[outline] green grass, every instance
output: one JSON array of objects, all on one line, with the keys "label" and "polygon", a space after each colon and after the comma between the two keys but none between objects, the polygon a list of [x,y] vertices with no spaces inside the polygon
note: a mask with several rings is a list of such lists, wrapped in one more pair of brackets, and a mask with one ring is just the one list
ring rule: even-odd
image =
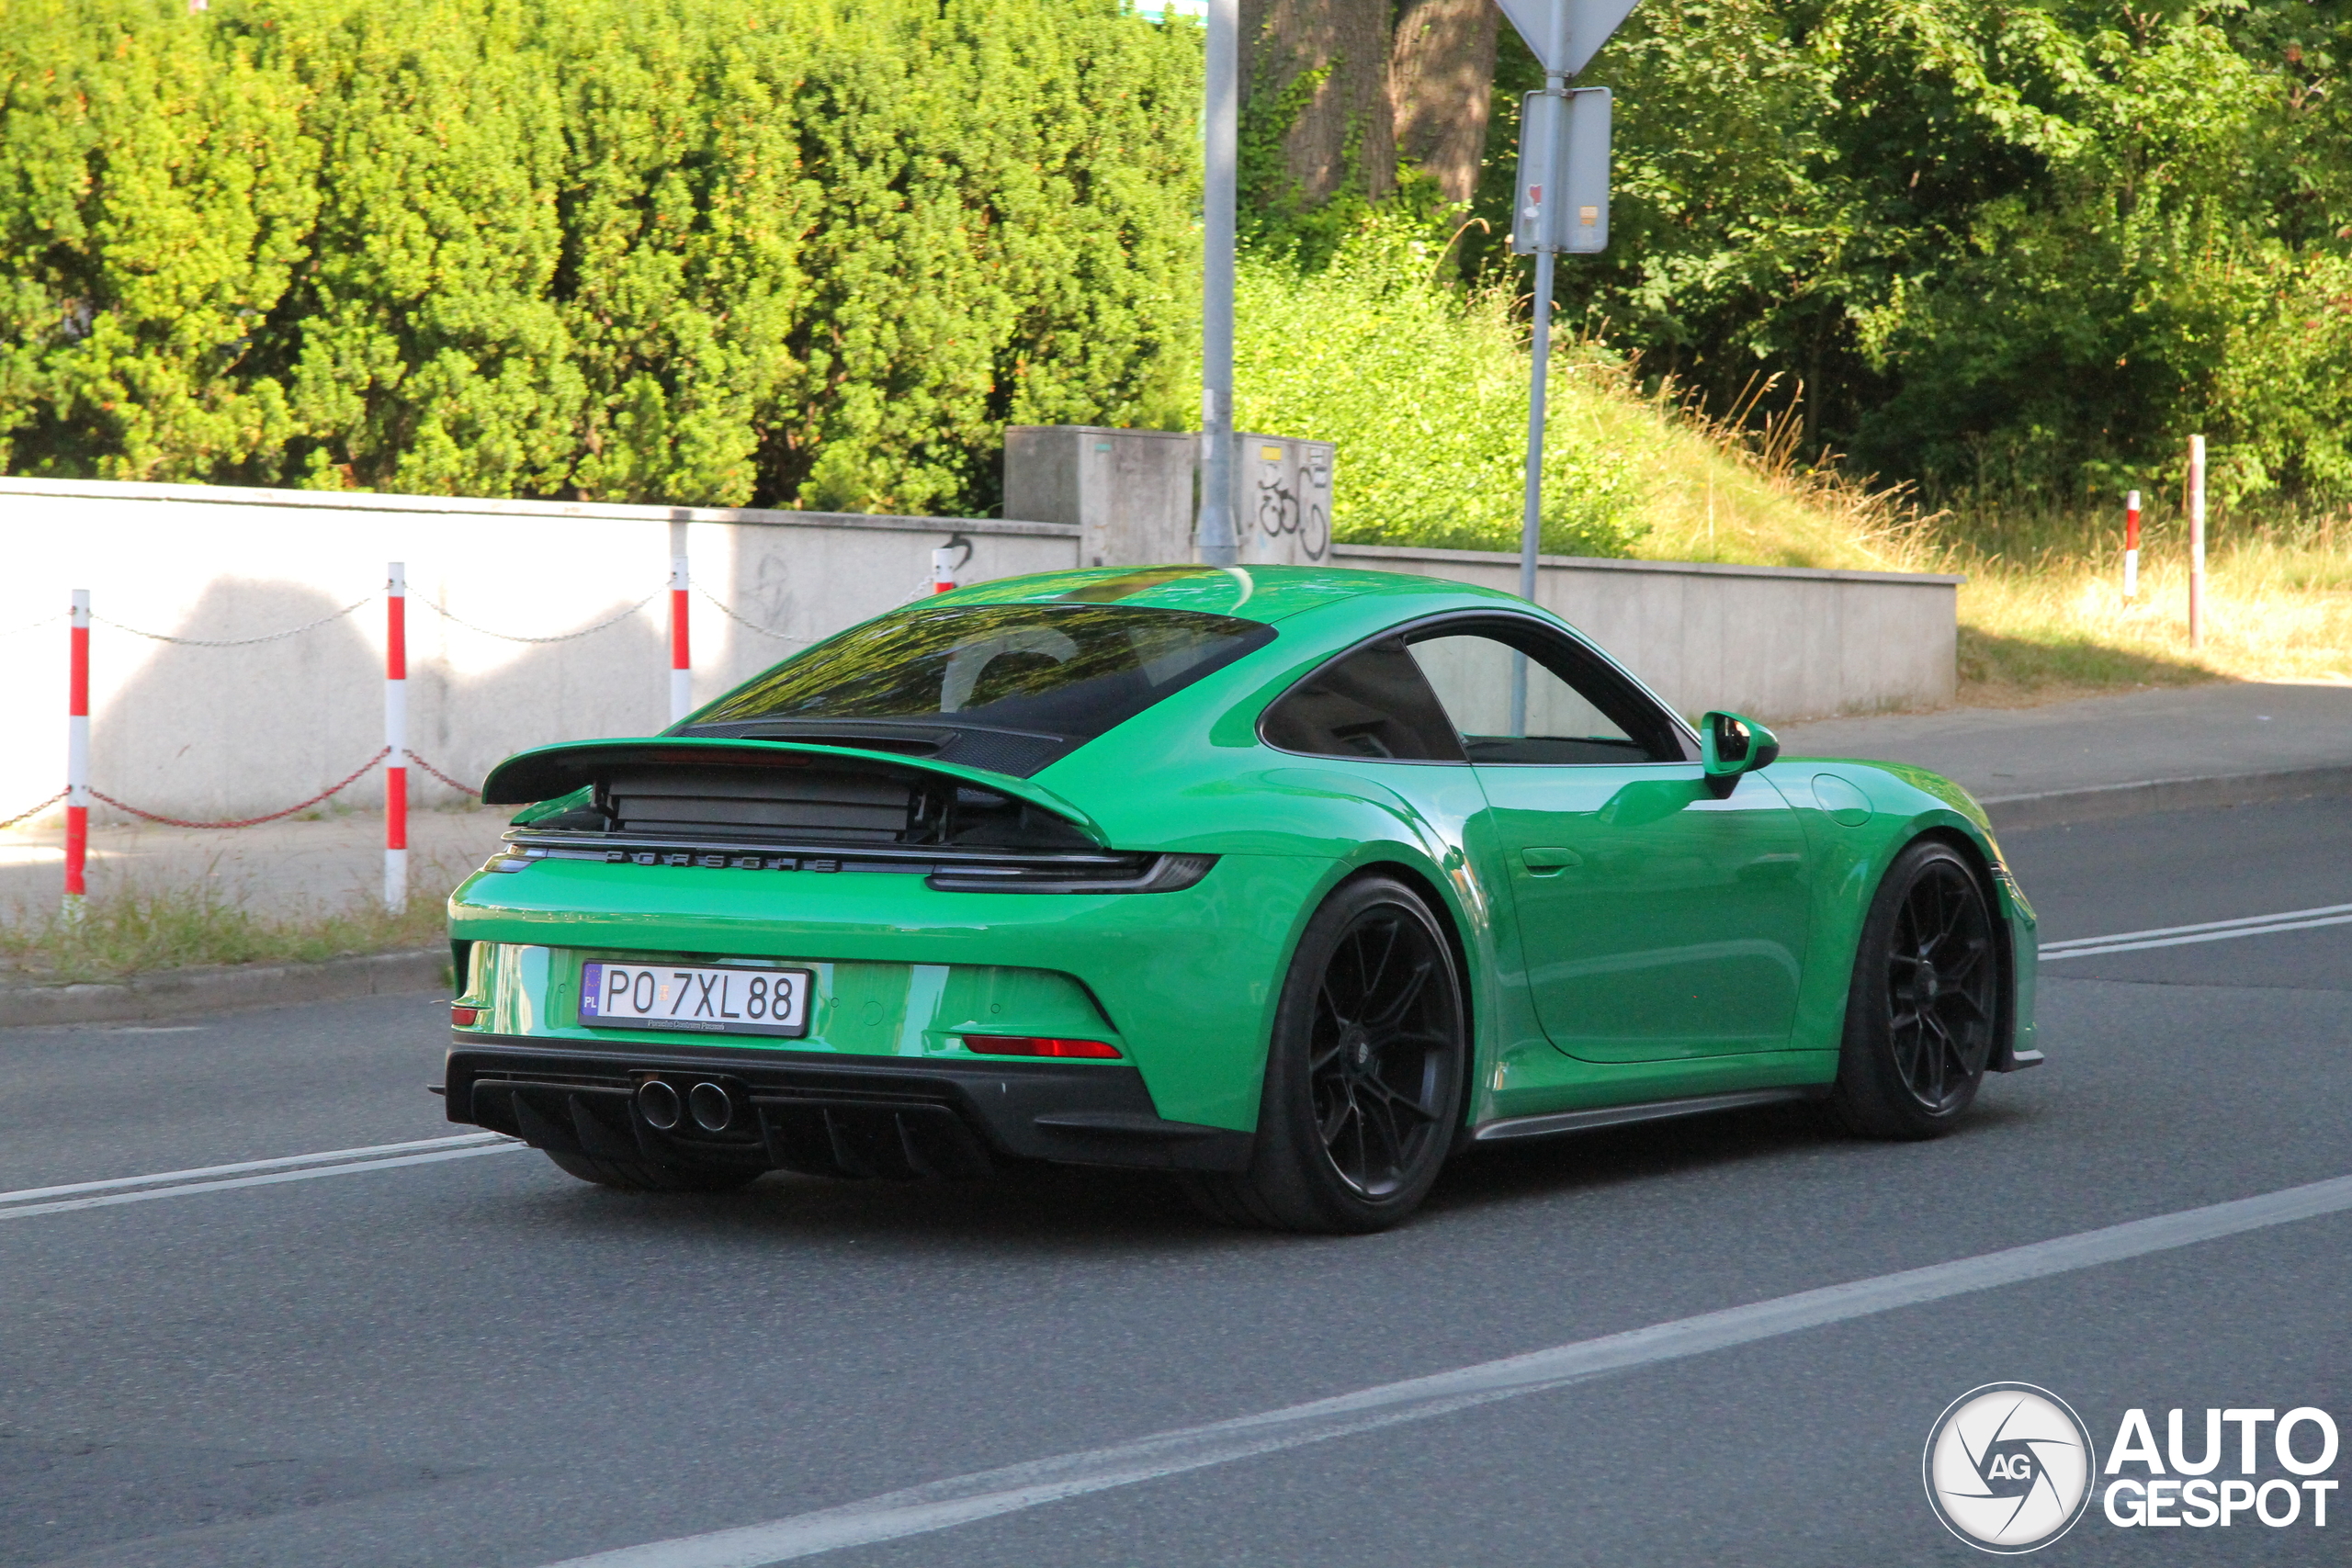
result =
[{"label": "green grass", "polygon": [[419,889],[397,913],[362,900],[341,908],[307,908],[278,913],[262,913],[211,886],[201,884],[121,887],[85,898],[82,918],[73,921],[53,911],[16,911],[17,919],[0,924],[0,983],[41,985],[114,980],[142,973],[198,966],[320,961],[341,956],[435,947],[447,941],[446,889]]}]

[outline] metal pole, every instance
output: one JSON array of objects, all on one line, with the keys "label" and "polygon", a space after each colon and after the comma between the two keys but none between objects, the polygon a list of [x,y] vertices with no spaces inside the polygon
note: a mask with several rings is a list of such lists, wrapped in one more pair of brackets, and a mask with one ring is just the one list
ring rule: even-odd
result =
[{"label": "metal pole", "polygon": [[1201,561],[1213,566],[1234,566],[1238,554],[1232,504],[1234,304],[1238,173],[1238,0],[1207,0],[1204,134],[1204,171],[1203,221],[1204,240],[1202,457],[1196,540]]},{"label": "metal pole", "polygon": [[[1550,321],[1555,264],[1555,254],[1548,249],[1537,253],[1532,351],[1531,405],[1526,460],[1519,593],[1524,600],[1536,601],[1541,531],[1542,484],[1547,395]],[[1515,737],[1526,735],[1527,700],[1527,667],[1524,654],[1513,658],[1510,733]],[[1550,199],[1551,171],[1546,170],[1546,201]]]},{"label": "metal pole", "polygon": [[671,552],[670,617],[672,663],[670,693],[671,723],[681,722],[693,709],[691,677],[689,588],[690,581],[686,523],[673,520],[669,525]]},{"label": "metal pole", "polygon": [[384,901],[388,909],[397,912],[405,907],[408,894],[407,840],[406,662],[404,562],[389,562],[387,586],[387,631],[385,703],[386,779],[385,806]]},{"label": "metal pole", "polygon": [[78,923],[85,910],[88,811],[92,801],[89,784],[89,668],[90,591],[77,588],[71,593],[69,625],[69,724],[65,825],[65,852],[62,917],[67,924]]},{"label": "metal pole", "polygon": [[[1547,399],[1550,322],[1554,286],[1555,228],[1551,217],[1561,197],[1556,186],[1560,171],[1553,166],[1557,137],[1545,135],[1538,153],[1541,197],[1536,206],[1537,240],[1532,338],[1531,400],[1524,479],[1520,595],[1532,603],[1536,601],[1541,539],[1543,470]],[[1525,735],[1527,713],[1527,669],[1524,655],[1513,658],[1510,702],[1510,734]],[[1553,15],[1554,46],[1550,58],[1556,60],[1566,55],[1568,6],[1556,4]],[[1555,99],[1565,98],[1566,75],[1547,73],[1544,94]],[[1555,113],[1565,113],[1565,103],[1555,106]]]},{"label": "metal pole", "polygon": [[2127,506],[2126,538],[2122,597],[2128,602],[2136,596],[2141,542],[2142,518],[2142,494],[2135,490],[2129,492]]},{"label": "metal pole", "polygon": [[2192,648],[2201,647],[2203,633],[2203,604],[2206,567],[2206,443],[2203,434],[2190,436],[2189,464],[2190,569],[2188,590],[2189,638]]}]

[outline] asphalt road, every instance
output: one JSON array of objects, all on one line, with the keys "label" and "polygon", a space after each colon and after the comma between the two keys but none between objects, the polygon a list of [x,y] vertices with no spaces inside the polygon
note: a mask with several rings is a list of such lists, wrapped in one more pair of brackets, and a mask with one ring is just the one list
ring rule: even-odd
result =
[{"label": "asphalt road", "polygon": [[[684,1540],[640,1568],[741,1562],[692,1539],[913,1487],[1806,1292],[2352,1175],[2352,924],[2052,963],[2044,972],[2045,1068],[1992,1082],[1964,1133],[1927,1146],[1849,1143],[1789,1109],[1656,1126],[1483,1156],[1451,1171],[1417,1223],[1374,1239],[1303,1241],[1212,1229],[1153,1179],[1074,1172],[958,1188],[773,1179],[729,1199],[622,1195],[582,1186],[527,1152],[393,1151],[328,1177],[297,1167],[186,1179],[169,1197],[33,1213],[0,1201],[0,1563],[524,1568],[640,1543]],[[2025,1380],[2063,1394],[2106,1450],[2126,1408],[2188,1409],[2193,1454],[2206,1407],[2324,1407],[2352,1427],[2352,1208],[1633,1366],[1568,1385],[1126,1484],[815,1559],[842,1568],[1056,1568],[1059,1565],[1893,1564],[1979,1562],[1926,1507],[1920,1447],[1946,1404],[1983,1382]],[[0,1193],[450,1136],[424,1089],[446,1039],[438,998],[410,998],[237,1015],[194,1027],[0,1032]],[[2317,800],[2010,835],[2005,847],[2054,941],[2352,903],[2352,802]],[[2352,1563],[2352,1500],[2338,1493],[2327,1526],[2120,1529],[2093,1511],[2040,1562]],[[2283,1476],[2264,1433],[2257,1481]]]}]

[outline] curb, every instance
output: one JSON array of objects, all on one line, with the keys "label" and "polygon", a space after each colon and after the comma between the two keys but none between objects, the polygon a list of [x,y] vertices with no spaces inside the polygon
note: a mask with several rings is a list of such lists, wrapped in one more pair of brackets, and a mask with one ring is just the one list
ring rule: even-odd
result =
[{"label": "curb", "polygon": [[0,987],[0,1027],[138,1021],[257,1008],[446,989],[450,961],[447,949],[433,949],[339,958],[316,963],[197,968],[143,974],[120,982]]},{"label": "curb", "polygon": [[2172,810],[2246,805],[2318,796],[2352,795],[2352,765],[2335,764],[2321,767],[2132,783],[2088,789],[1991,798],[1980,801],[1996,829],[2009,831],[2115,818]]}]

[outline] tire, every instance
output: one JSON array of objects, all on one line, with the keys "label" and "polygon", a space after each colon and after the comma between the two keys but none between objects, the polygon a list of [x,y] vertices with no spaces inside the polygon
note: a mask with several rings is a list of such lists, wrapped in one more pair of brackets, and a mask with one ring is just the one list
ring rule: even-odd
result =
[{"label": "tire", "polygon": [[617,1160],[541,1150],[559,1168],[582,1181],[624,1190],[715,1193],[735,1190],[748,1184],[763,1172],[736,1168],[665,1166],[640,1161]]},{"label": "tire", "polygon": [[1245,1173],[1189,1176],[1184,1186],[1199,1208],[1222,1223],[1317,1234],[1366,1234],[1398,1224],[1419,1207],[1449,1154],[1461,1112],[1468,1052],[1460,978],[1444,930],[1415,891],[1393,878],[1368,875],[1338,889],[1308,922],[1286,978],[1272,1035],[1252,1162]]},{"label": "tire", "polygon": [[1975,1098],[1994,1047],[2004,973],[1992,908],[1974,867],[1957,850],[1939,840],[1922,840],[1903,851],[1883,877],[1868,914],[1857,953],[1838,1076],[1826,1106],[1833,1119],[1851,1134],[1883,1139],[1926,1140],[1950,1132]]}]

